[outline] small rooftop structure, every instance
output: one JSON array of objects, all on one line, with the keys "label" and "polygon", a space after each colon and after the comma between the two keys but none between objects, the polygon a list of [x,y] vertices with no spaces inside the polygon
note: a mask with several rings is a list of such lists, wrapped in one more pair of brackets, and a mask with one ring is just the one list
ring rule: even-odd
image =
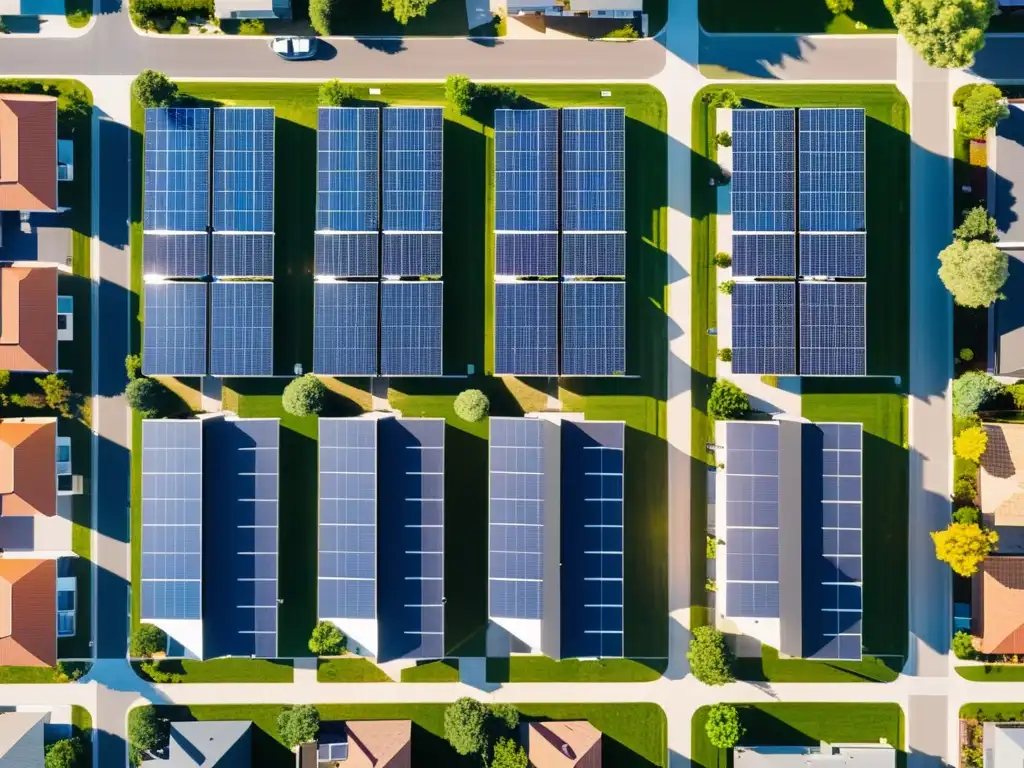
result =
[{"label": "small rooftop structure", "polygon": [[1024,533],[1024,424],[998,423],[987,423],[982,425],[988,436],[987,447],[981,461],[980,494],[985,515],[995,527],[1003,529],[1012,535],[1005,536],[1000,532],[1000,552],[1014,552],[1012,534],[1019,530]]},{"label": "small rooftop structure", "polygon": [[1024,759],[1024,724],[1016,722],[985,722],[983,729],[983,768],[1018,768]]},{"label": "small rooftop structure", "polygon": [[733,761],[736,768],[841,768],[895,768],[897,751],[891,745],[882,743],[852,744],[832,744],[822,741],[819,746],[813,747],[802,746],[738,747],[733,750]]},{"label": "small rooftop structure", "polygon": [[222,19],[292,19],[291,0],[215,0],[215,15]]},{"label": "small rooftop structure", "polygon": [[194,721],[172,723],[167,761],[153,762],[167,768],[252,768],[251,721]]},{"label": "small rooftop structure", "polygon": [[44,768],[44,730],[49,714],[45,712],[7,712],[0,715],[0,768]]},{"label": "small rooftop structure", "polygon": [[0,557],[0,666],[53,666],[56,662],[56,561],[6,558]]},{"label": "small rooftop structure", "polygon": [[546,721],[525,724],[526,748],[531,765],[537,768],[600,768],[602,763],[601,732],[587,721]]},{"label": "small rooftop structure", "polygon": [[977,639],[974,643],[983,654],[1015,654],[1024,653],[1024,555],[995,555],[986,559],[973,579],[974,596],[973,627]]},{"label": "small rooftop structure", "polygon": [[333,768],[339,764],[347,768],[412,768],[412,724],[410,720],[368,721],[325,722],[321,724],[317,741],[302,745],[298,751],[298,768]]},{"label": "small rooftop structure", "polygon": [[51,96],[24,94],[0,94],[0,211],[55,211],[57,207],[57,99]]},{"label": "small rooftop structure", "polygon": [[0,267],[0,369],[16,372],[52,372],[58,369],[57,314],[57,271],[53,266],[25,267]]}]

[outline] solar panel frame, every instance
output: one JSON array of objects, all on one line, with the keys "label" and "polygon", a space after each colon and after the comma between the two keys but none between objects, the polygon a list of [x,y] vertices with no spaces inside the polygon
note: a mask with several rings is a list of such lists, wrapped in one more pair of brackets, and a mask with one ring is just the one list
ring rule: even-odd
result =
[{"label": "solar panel frame", "polygon": [[383,281],[381,285],[381,325],[380,374],[384,376],[443,376],[443,283],[439,281]]},{"label": "solar panel frame", "polygon": [[442,272],[442,236],[441,232],[429,233],[404,233],[384,232],[382,236],[382,253],[381,270],[384,275],[390,277],[419,277],[423,276],[440,277]]},{"label": "solar panel frame", "polygon": [[163,282],[144,284],[143,375],[204,376],[207,370],[207,284],[200,282]]},{"label": "solar panel frame", "polygon": [[792,233],[742,233],[733,235],[732,241],[733,247],[731,268],[733,277],[754,277],[791,278],[796,276],[796,236]]},{"label": "solar panel frame", "polygon": [[624,277],[626,272],[626,233],[609,233],[605,232],[593,233],[566,232],[561,235],[562,245],[562,276],[567,277]]},{"label": "solar panel frame", "polygon": [[561,286],[561,376],[603,376],[626,375],[626,349],[625,334],[626,312],[626,291],[624,282],[582,282],[564,281]]},{"label": "solar panel frame", "polygon": [[800,245],[800,270],[802,276],[815,277],[860,278],[866,277],[867,244],[865,232],[837,233],[807,233],[801,232],[799,237]]},{"label": "solar panel frame", "polygon": [[554,282],[497,282],[495,286],[495,324],[494,375],[553,376],[558,375],[558,284]]},{"label": "solar panel frame", "polygon": [[730,200],[733,233],[777,232],[794,233],[796,225],[795,218],[796,191],[795,113],[793,109],[742,109],[731,111],[732,126]]},{"label": "solar panel frame", "polygon": [[800,214],[799,227],[802,232],[863,232],[866,227],[865,136],[865,112],[863,108],[800,108],[799,113],[799,196]]},{"label": "solar panel frame", "polygon": [[863,376],[867,374],[866,282],[800,282],[800,376]]},{"label": "solar panel frame", "polygon": [[562,232],[625,232],[625,109],[621,107],[576,107],[562,109]]},{"label": "solar panel frame", "polygon": [[268,376],[273,375],[273,282],[226,282],[216,281],[211,284],[211,306],[210,375],[221,377]]},{"label": "solar panel frame", "polygon": [[495,276],[554,277],[559,274],[558,255],[559,237],[558,233],[531,232],[527,233],[495,232]]},{"label": "solar panel frame", "polygon": [[380,228],[379,204],[380,188],[379,154],[380,150],[380,110],[375,107],[322,107],[318,107],[316,231],[321,232],[376,233]]},{"label": "solar panel frame", "polygon": [[178,278],[199,278],[209,274],[209,236],[206,232],[200,233],[161,233],[143,232],[143,267],[144,275]]},{"label": "solar panel frame", "polygon": [[375,282],[315,282],[314,287],[314,330],[313,373],[326,376],[375,376],[378,370],[379,314],[379,284]]},{"label": "solar panel frame", "polygon": [[795,375],[796,371],[796,288],[793,282],[736,282],[731,297],[731,320],[732,352],[731,369],[734,374]]},{"label": "solar panel frame", "polygon": [[317,232],[314,235],[314,272],[315,276],[336,277],[377,277],[380,273],[380,236],[378,232],[365,233]]}]

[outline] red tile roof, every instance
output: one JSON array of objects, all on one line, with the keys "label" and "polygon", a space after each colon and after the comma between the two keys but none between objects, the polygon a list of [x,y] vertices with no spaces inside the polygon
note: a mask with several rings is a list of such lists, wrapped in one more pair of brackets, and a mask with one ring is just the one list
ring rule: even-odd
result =
[{"label": "red tile roof", "polygon": [[0,94],[0,210],[35,211],[54,211],[57,207],[57,101],[55,97],[26,94]]},{"label": "red tile roof", "polygon": [[0,512],[4,517],[38,515],[53,517],[56,513],[56,420],[25,421],[8,419],[0,421]]},{"label": "red tile roof", "polygon": [[2,267],[0,271],[0,369],[19,372],[51,372],[57,370],[57,270],[53,267]]},{"label": "red tile roof", "polygon": [[974,577],[975,600],[974,619],[974,629],[977,636],[976,645],[983,654],[1024,654],[1024,556],[1004,555],[993,555],[986,559]]},{"label": "red tile roof", "polygon": [[9,559],[0,557],[0,666],[54,666],[56,662],[56,562],[52,560]]}]

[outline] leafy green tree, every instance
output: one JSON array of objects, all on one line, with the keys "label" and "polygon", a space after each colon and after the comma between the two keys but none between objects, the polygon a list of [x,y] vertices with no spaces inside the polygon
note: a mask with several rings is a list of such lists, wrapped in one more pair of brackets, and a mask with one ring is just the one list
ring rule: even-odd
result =
[{"label": "leafy green tree", "polygon": [[327,389],[323,382],[316,376],[310,373],[295,379],[286,386],[282,396],[282,407],[286,412],[299,417],[320,414],[323,409],[327,393]]},{"label": "leafy green tree", "polygon": [[954,380],[952,389],[953,399],[952,409],[955,416],[965,418],[977,413],[981,409],[1003,394],[1004,386],[987,373],[976,371],[969,371]]},{"label": "leafy green tree", "polygon": [[148,752],[158,749],[163,745],[165,738],[165,724],[158,716],[156,710],[153,706],[142,706],[131,709],[128,714],[127,735],[131,745],[141,751]]},{"label": "leafy green tree", "polygon": [[462,115],[467,115],[472,107],[474,92],[474,84],[467,76],[455,74],[447,77],[445,81],[445,93],[446,101],[450,104]]},{"label": "leafy green tree", "polygon": [[84,92],[76,88],[63,91],[58,100],[59,119],[65,124],[73,126],[91,117],[92,111],[92,105]]},{"label": "leafy green tree", "polygon": [[166,633],[155,625],[147,623],[140,623],[130,635],[129,649],[130,655],[134,658],[149,658],[158,653],[166,650],[167,638]]},{"label": "leafy green tree", "polygon": [[968,86],[968,93],[958,106],[957,119],[958,129],[971,139],[984,139],[989,129],[995,128],[998,122],[1008,117],[1010,113],[1002,92],[997,86],[989,83]]},{"label": "leafy green tree", "polygon": [[391,11],[398,22],[404,25],[412,18],[425,16],[429,7],[435,0],[382,0],[382,7],[384,11]]},{"label": "leafy green tree", "polygon": [[739,418],[749,412],[750,408],[748,397],[735,383],[724,379],[717,379],[713,386],[707,404],[708,415],[715,419],[727,420]]},{"label": "leafy green tree", "polygon": [[956,239],[964,241],[979,240],[986,242],[994,242],[998,239],[997,234],[997,227],[995,219],[989,215],[987,209],[983,206],[977,206],[965,212],[962,223],[954,230],[953,234]]},{"label": "leafy green tree", "polygon": [[732,351],[730,347],[725,347],[718,350],[718,359],[724,362],[731,362],[732,358]]},{"label": "leafy green tree", "polygon": [[257,36],[264,35],[266,31],[265,23],[260,19],[244,19],[239,25],[239,34],[246,36]]},{"label": "leafy green tree", "polygon": [[728,148],[732,146],[732,140],[731,136],[728,132],[723,130],[716,134],[715,140],[717,145]]},{"label": "leafy green tree", "polygon": [[319,36],[328,36],[332,33],[332,28],[334,5],[334,0],[309,0],[308,12],[310,24]]},{"label": "leafy green tree", "polygon": [[332,622],[320,620],[315,626],[308,644],[309,650],[317,656],[332,656],[341,654],[345,648],[346,638],[339,628]]},{"label": "leafy green tree", "polygon": [[125,359],[125,368],[128,379],[131,380],[138,378],[141,372],[142,364],[141,355],[137,354],[128,354]]},{"label": "leafy green tree", "polygon": [[503,737],[498,739],[494,745],[490,768],[528,768],[529,760],[526,751],[512,739],[507,737]]},{"label": "leafy green tree", "polygon": [[952,641],[952,650],[957,658],[963,660],[972,660],[977,659],[980,655],[973,643],[973,636],[968,632],[961,630],[954,634]]},{"label": "leafy green tree", "polygon": [[460,393],[454,401],[454,412],[460,418],[470,423],[479,422],[488,416],[490,404],[489,400],[484,393],[476,389],[469,389]]},{"label": "leafy green tree", "polygon": [[520,719],[520,714],[518,710],[514,705],[504,703],[490,704],[490,715],[502,724],[504,728],[510,731],[514,730],[519,725]]},{"label": "leafy green tree", "polygon": [[717,108],[738,108],[742,106],[742,100],[734,90],[727,88],[722,88],[706,92],[702,98],[712,109]]},{"label": "leafy green tree", "polygon": [[731,267],[732,259],[730,254],[723,252],[717,252],[713,259],[715,265],[722,268]]},{"label": "leafy green tree", "polygon": [[952,515],[953,522],[960,523],[967,525],[980,524],[980,513],[977,508],[970,506],[964,506],[955,510]]},{"label": "leafy green tree", "polygon": [[1024,409],[1024,382],[1017,382],[1007,386],[1005,390],[1012,398],[1016,409]]},{"label": "leafy green tree", "polygon": [[979,463],[987,448],[988,434],[981,425],[966,429],[954,439],[954,454],[959,457],[975,463]]},{"label": "leafy green tree", "polygon": [[65,379],[53,372],[42,378],[36,377],[35,381],[42,390],[48,407],[57,411],[66,417],[70,417],[69,403],[72,393]]},{"label": "leafy green tree", "polygon": [[941,265],[938,271],[941,280],[958,305],[972,308],[987,307],[1004,296],[999,292],[1008,278],[1008,258],[1006,253],[991,243],[978,240],[965,241],[956,240],[939,254]]},{"label": "leafy green tree", "polygon": [[300,705],[287,708],[280,713],[277,721],[279,733],[285,745],[291,748],[315,740],[319,731],[320,717],[318,710],[313,705]]},{"label": "leafy green tree", "polygon": [[487,743],[486,724],[488,712],[486,707],[477,700],[467,697],[461,697],[447,707],[444,714],[444,736],[455,751],[461,755],[478,754],[482,752]]},{"label": "leafy green tree", "polygon": [[144,418],[155,418],[161,416],[167,411],[170,398],[170,392],[164,385],[154,379],[146,378],[137,378],[130,381],[125,390],[125,396],[129,406]]},{"label": "leafy green tree", "polygon": [[173,83],[162,73],[152,70],[143,70],[133,82],[132,91],[135,100],[144,107],[164,107],[172,105],[178,98],[178,87]]},{"label": "leafy green tree", "polygon": [[718,290],[721,294],[726,295],[731,295],[734,291],[736,284],[734,280],[726,280],[718,285]]},{"label": "leafy green tree", "polygon": [[897,29],[929,66],[954,69],[970,67],[973,63],[975,53],[983,47],[985,31],[997,5],[996,0],[891,0],[890,8]]},{"label": "leafy green tree", "polygon": [[76,768],[83,753],[82,745],[77,738],[58,740],[45,748],[44,768]]},{"label": "leafy green tree", "polygon": [[953,490],[953,498],[956,502],[971,504],[975,498],[977,491],[975,483],[969,478],[963,477],[955,478]]},{"label": "leafy green tree", "polygon": [[687,655],[691,671],[699,681],[708,685],[723,685],[735,680],[731,669],[732,655],[727,646],[723,633],[712,626],[694,627]]},{"label": "leafy green tree", "polygon": [[848,14],[852,12],[854,8],[854,0],[826,0],[826,5],[831,13],[835,16],[838,16],[842,14]]},{"label": "leafy green tree", "polygon": [[950,565],[953,571],[962,576],[969,577],[976,573],[979,566],[993,550],[998,542],[1000,536],[994,531],[985,529],[976,523],[972,524],[952,522],[946,530],[932,532],[931,536],[935,545],[937,559]]},{"label": "leafy green tree", "polygon": [[0,370],[0,390],[4,390],[10,383],[11,378],[11,374],[9,370]]},{"label": "leafy green tree", "polygon": [[353,89],[337,79],[332,79],[322,84],[319,89],[318,100],[320,105],[325,106],[341,107],[352,103],[355,99],[355,93]]},{"label": "leafy green tree", "polygon": [[966,347],[960,349],[958,355],[959,360],[963,362],[970,362],[974,360],[974,353],[972,349]]},{"label": "leafy green tree", "polygon": [[705,727],[708,738],[712,745],[719,748],[730,749],[736,746],[745,731],[740,721],[739,714],[735,706],[724,703],[712,705],[708,712]]}]

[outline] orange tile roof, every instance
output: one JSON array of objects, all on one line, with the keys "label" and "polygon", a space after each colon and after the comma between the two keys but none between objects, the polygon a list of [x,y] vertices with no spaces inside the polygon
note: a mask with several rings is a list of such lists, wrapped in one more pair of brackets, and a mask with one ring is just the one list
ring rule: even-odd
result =
[{"label": "orange tile roof", "polygon": [[537,768],[600,768],[602,763],[601,740],[602,733],[587,721],[548,721],[529,723],[528,728],[528,741],[527,750],[530,763]]},{"label": "orange tile roof", "polygon": [[2,267],[0,271],[0,369],[19,372],[51,372],[57,370],[57,270],[52,267]]},{"label": "orange tile roof", "polygon": [[994,555],[987,558],[973,578],[976,598],[974,610],[976,645],[981,652],[987,654],[1024,654],[1024,556],[1008,555]]},{"label": "orange tile roof", "polygon": [[56,561],[0,558],[0,666],[53,666],[56,662]]},{"label": "orange tile roof", "polygon": [[57,207],[57,99],[50,96],[23,94],[0,94],[0,210],[17,211],[54,211]]},{"label": "orange tile roof", "polygon": [[348,733],[349,753],[345,768],[411,768],[412,746],[412,725],[410,720],[395,720],[393,721],[346,721],[346,728]]},{"label": "orange tile roof", "polygon": [[56,420],[43,421],[0,420],[0,515],[5,517],[12,516],[42,515],[50,517],[56,515]]}]

